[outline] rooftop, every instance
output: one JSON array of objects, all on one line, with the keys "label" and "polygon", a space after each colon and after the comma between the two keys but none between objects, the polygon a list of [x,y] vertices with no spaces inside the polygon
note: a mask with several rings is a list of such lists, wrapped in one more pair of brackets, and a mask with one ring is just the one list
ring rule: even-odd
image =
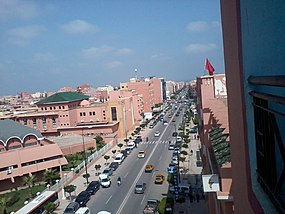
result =
[{"label": "rooftop", "polygon": [[78,101],[82,100],[87,99],[90,97],[85,95],[84,95],[80,93],[74,92],[59,92],[61,93],[57,93],[37,102],[36,105],[52,104],[61,103],[65,103],[69,102]]}]

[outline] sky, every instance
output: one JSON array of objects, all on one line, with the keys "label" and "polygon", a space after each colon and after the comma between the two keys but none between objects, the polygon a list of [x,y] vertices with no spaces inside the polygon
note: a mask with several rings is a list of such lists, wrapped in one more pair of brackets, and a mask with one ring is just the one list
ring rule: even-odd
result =
[{"label": "sky", "polygon": [[80,0],[51,0],[47,1],[13,0],[0,0],[0,96],[9,95],[15,95],[20,92],[34,92],[56,91],[63,87],[76,87],[83,84],[88,84],[94,88],[107,85],[118,86],[120,82],[127,82],[130,78],[155,76],[175,81],[189,81],[205,74],[205,59],[208,58],[215,69],[215,73],[224,73],[223,49],[220,4],[219,0]]}]

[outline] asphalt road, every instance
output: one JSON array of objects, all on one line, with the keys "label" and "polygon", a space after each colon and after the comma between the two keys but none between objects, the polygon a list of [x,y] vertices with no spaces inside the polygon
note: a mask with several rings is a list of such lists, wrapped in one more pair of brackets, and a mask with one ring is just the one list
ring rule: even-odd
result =
[{"label": "asphalt road", "polygon": [[[91,198],[87,205],[94,214],[100,211],[105,210],[110,212],[113,214],[119,214],[142,213],[148,199],[155,199],[160,200],[167,195],[168,190],[167,173],[167,167],[171,160],[172,152],[168,150],[168,140],[176,140],[172,136],[175,126],[169,122],[166,127],[162,122],[158,122],[156,126],[149,132],[148,138],[148,142],[139,143],[138,147],[133,150],[114,173],[111,177],[112,181],[112,184],[110,188],[102,188],[93,196]],[[146,183],[146,189],[144,194],[135,194],[134,189],[137,182],[142,182]],[[161,173],[165,176],[165,180],[163,184],[154,184],[155,176],[157,173]],[[144,171],[146,164],[151,164],[155,167],[152,173],[145,173]],[[182,112],[178,119],[175,115],[171,118],[165,117],[168,122],[173,118],[175,118],[177,126],[181,122]],[[137,158],[137,155],[140,150],[145,150],[145,158],[141,159]],[[118,176],[122,178],[122,183],[119,187],[116,182]],[[154,137],[154,132],[158,130],[162,134],[158,137]]]}]

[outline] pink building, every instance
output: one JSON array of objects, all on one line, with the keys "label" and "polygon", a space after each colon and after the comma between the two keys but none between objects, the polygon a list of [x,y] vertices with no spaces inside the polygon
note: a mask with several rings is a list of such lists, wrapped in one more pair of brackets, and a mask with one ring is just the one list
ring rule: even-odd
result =
[{"label": "pink building", "polygon": [[229,214],[234,213],[232,189],[232,180],[231,157],[229,139],[228,111],[227,102],[227,95],[225,74],[218,74],[211,76],[204,76],[197,79],[197,99],[198,111],[200,114],[200,125],[199,129],[200,138],[202,145],[203,174],[208,175],[217,175],[220,180],[219,182],[220,190],[213,192],[209,192],[207,195],[207,201],[210,213]]},{"label": "pink building", "polygon": [[14,188],[22,185],[22,176],[34,174],[39,179],[41,179],[44,171],[48,169],[58,167],[67,164],[62,152],[58,145],[44,138],[39,131],[30,128],[19,124],[11,120],[0,120],[0,191],[9,189],[14,187]]},{"label": "pink building", "polygon": [[144,113],[147,113],[152,112],[152,108],[153,108],[155,104],[158,104],[163,102],[163,98],[162,85],[161,80],[157,78],[147,78],[143,80],[141,80],[133,79],[132,81],[125,83],[121,83],[119,87],[123,90],[135,90],[137,93],[142,95]]}]

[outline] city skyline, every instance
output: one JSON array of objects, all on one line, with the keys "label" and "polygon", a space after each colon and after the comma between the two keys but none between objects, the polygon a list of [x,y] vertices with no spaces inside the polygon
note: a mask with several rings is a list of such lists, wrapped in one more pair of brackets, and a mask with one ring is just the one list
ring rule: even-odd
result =
[{"label": "city skyline", "polygon": [[2,0],[0,4],[0,23],[3,33],[0,39],[1,50],[6,50],[0,52],[0,68],[1,76],[0,96],[16,94],[23,91],[35,92],[40,91],[56,91],[60,88],[66,86],[75,87],[86,83],[96,87],[107,85],[118,86],[120,82],[124,82],[135,76],[142,77],[154,76],[176,81],[189,81],[205,74],[204,67],[206,58],[208,58],[215,69],[215,73],[224,73],[223,53],[219,1],[180,1],[179,4],[169,1],[90,1],[78,2],[54,1],[44,2],[36,1]]}]

